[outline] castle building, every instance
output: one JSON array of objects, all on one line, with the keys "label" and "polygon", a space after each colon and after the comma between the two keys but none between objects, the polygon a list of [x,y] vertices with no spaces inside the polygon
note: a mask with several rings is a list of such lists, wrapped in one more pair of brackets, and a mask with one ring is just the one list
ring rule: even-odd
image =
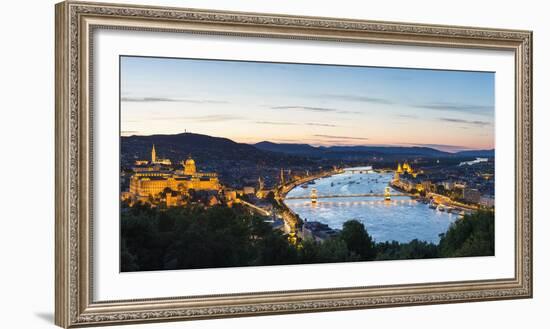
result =
[{"label": "castle building", "polygon": [[[133,198],[146,201],[150,196],[155,197],[167,189],[178,192],[182,195],[188,195],[188,190],[203,191],[218,191],[221,187],[219,180],[216,173],[197,172],[195,161],[190,157],[182,163],[184,167],[183,171],[164,171],[158,170],[138,171],[134,173],[130,179],[130,184],[129,193]],[[155,149],[153,145],[151,156],[151,163],[156,164],[168,159],[161,159],[157,158]]]},{"label": "castle building", "polygon": [[184,161],[182,161],[182,164],[184,168],[184,175],[192,175],[196,174],[196,165],[194,160],[190,157]]}]

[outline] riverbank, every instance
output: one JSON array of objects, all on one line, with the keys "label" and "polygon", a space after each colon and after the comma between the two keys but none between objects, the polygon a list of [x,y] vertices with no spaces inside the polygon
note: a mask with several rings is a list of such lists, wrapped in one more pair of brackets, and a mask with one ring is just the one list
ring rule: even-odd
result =
[{"label": "riverbank", "polygon": [[286,195],[295,188],[301,185],[309,183],[317,179],[329,177],[343,172],[343,169],[336,169],[331,171],[320,173],[316,175],[307,176],[278,187],[275,191],[275,196],[274,198],[278,205],[279,210],[278,211],[281,218],[283,219],[284,225],[283,225],[285,233],[289,234],[290,239],[294,244],[298,238],[301,238],[299,227],[304,223],[302,223],[299,215],[294,212],[291,208],[289,208],[285,202]]}]

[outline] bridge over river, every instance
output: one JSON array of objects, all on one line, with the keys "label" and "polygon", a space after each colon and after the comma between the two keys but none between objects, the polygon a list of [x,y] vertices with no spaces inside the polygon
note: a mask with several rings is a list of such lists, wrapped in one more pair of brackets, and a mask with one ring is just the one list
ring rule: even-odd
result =
[{"label": "bridge over river", "polygon": [[284,198],[290,200],[300,200],[312,199],[335,198],[341,198],[372,197],[381,197],[388,198],[400,196],[410,196],[410,194],[404,193],[367,193],[363,194],[344,194],[324,195],[320,195],[300,196],[294,196]]}]

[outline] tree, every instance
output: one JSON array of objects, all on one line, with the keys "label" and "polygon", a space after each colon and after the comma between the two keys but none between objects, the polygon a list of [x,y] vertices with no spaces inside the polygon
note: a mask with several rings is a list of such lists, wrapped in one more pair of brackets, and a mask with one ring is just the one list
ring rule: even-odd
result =
[{"label": "tree", "polygon": [[377,254],[376,259],[379,260],[402,259],[418,259],[435,258],[439,256],[437,245],[415,239],[407,243],[400,243],[396,241],[377,243],[376,246]]},{"label": "tree", "polygon": [[471,215],[467,215],[462,219],[457,220],[441,238],[439,246],[440,252],[443,257],[483,256],[490,256],[494,255],[494,213],[487,211],[479,211]]},{"label": "tree", "polygon": [[138,271],[139,267],[137,263],[137,257],[130,252],[127,247],[124,238],[121,242],[121,259],[120,266],[121,266],[120,270],[123,272],[134,271]]},{"label": "tree", "polygon": [[374,259],[376,255],[376,251],[372,239],[365,228],[363,224],[356,220],[345,221],[340,237],[346,243],[348,250],[355,254],[359,256],[361,260],[370,260]]}]

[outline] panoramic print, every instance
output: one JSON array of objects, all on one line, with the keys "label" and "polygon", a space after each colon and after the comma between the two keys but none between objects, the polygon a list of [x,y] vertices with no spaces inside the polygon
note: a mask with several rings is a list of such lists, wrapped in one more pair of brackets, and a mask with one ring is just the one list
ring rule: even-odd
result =
[{"label": "panoramic print", "polygon": [[121,272],[233,267],[483,256],[494,256],[495,169],[495,143],[494,72],[482,72],[331,65],[120,56],[120,268]]}]

